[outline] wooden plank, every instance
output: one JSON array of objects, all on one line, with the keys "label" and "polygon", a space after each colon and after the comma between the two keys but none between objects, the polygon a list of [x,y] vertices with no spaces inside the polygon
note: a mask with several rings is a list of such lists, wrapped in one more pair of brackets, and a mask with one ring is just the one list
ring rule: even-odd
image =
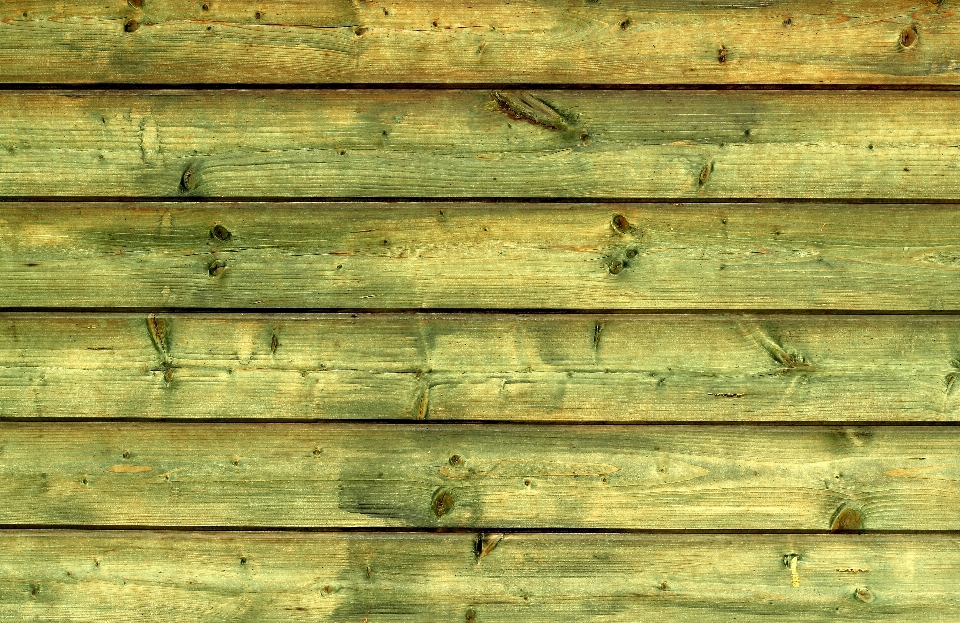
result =
[{"label": "wooden plank", "polygon": [[453,3],[431,0],[416,3],[284,0],[226,2],[193,0],[112,0],[95,4],[43,0],[24,5],[9,3],[0,14],[4,34],[0,41],[0,81],[34,83],[357,83],[432,83],[703,84],[957,84],[958,15],[943,3],[916,1],[888,4],[849,0],[824,5],[808,0],[768,3],[733,3],[710,0],[680,3],[511,0],[509,4],[492,0]]},{"label": "wooden plank", "polygon": [[0,418],[220,418],[289,420],[362,419],[611,422],[687,421],[848,422],[960,422],[956,379],[960,373],[960,318],[924,316],[642,315],[330,314],[326,315],[10,314],[0,316]]},{"label": "wooden plank", "polygon": [[0,525],[294,527],[406,527],[517,528],[833,530],[960,530],[960,492],[957,488],[960,429],[953,427],[893,427],[659,426],[655,427],[479,425],[317,424],[45,423],[5,422],[0,428]]},{"label": "wooden plank", "polygon": [[449,203],[411,204],[322,203],[294,204],[156,203],[7,203],[0,206],[0,307],[37,307],[397,309],[526,309],[643,310],[684,309],[779,310],[790,309],[935,311],[960,309],[960,290],[954,287],[960,262],[960,211],[953,205],[864,205],[478,204]]},{"label": "wooden plank", "polygon": [[797,91],[552,91],[527,92],[426,90],[168,91],[1,92],[0,109],[13,112],[0,118],[0,195],[10,197],[420,197],[635,198],[855,198],[952,200],[960,196],[960,99],[947,92]]},{"label": "wooden plank", "polygon": [[0,534],[0,617],[11,621],[108,623],[135,620],[147,623],[253,620],[263,622],[364,621],[371,623],[422,621],[549,622],[573,620],[697,622],[701,620],[758,623],[789,614],[789,621],[817,622],[831,619],[922,622],[954,620],[960,607],[957,572],[960,556],[954,537],[931,535],[893,536],[829,535],[625,535],[489,534],[481,536],[470,534],[404,534],[56,532],[19,531]]}]

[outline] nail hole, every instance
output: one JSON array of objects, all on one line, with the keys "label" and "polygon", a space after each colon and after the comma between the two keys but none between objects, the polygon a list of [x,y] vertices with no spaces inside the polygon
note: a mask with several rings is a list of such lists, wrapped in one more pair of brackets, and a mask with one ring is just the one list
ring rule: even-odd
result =
[{"label": "nail hole", "polygon": [[627,30],[632,24],[632,20],[628,18],[620,22],[619,26],[620,26],[621,30]]},{"label": "nail hole", "polygon": [[783,22],[784,27],[785,26],[789,26],[792,25],[792,18],[787,17]]},{"label": "nail hole", "polygon": [[452,466],[458,466],[462,464],[463,460],[461,456],[457,454],[453,454],[449,459],[449,464]]},{"label": "nail hole", "polygon": [[875,597],[869,589],[865,587],[860,587],[855,592],[857,599],[865,603],[870,603],[874,601]]},{"label": "nail hole", "polygon": [[209,11],[209,7],[208,4],[202,4],[201,8],[203,12]]},{"label": "nail hole", "polygon": [[127,450],[122,453],[122,456],[124,459],[128,459],[132,456],[131,455],[130,451]]},{"label": "nail hole", "polygon": [[717,60],[722,64],[726,62],[727,58],[727,51],[725,47],[721,46],[718,50],[717,56]]},{"label": "nail hole", "polygon": [[135,20],[129,20],[125,23],[124,28],[125,32],[133,32],[137,30],[139,26],[138,22]]},{"label": "nail hole", "polygon": [[355,35],[359,37],[363,35],[370,30],[369,29],[368,27],[359,26],[354,29],[354,31]]},{"label": "nail hole", "polygon": [[609,267],[609,272],[615,275],[620,273],[624,267],[624,263],[620,260],[615,260]]},{"label": "nail hole", "polygon": [[255,11],[255,18],[256,20],[260,20],[262,17],[262,16],[261,12],[257,11],[256,13]]},{"label": "nail hole", "polygon": [[128,0],[128,4],[133,7],[137,8],[141,8],[143,4],[143,0]]},{"label": "nail hole", "polygon": [[247,562],[247,558],[245,557],[241,557],[240,559],[240,563],[241,565],[245,565]]}]

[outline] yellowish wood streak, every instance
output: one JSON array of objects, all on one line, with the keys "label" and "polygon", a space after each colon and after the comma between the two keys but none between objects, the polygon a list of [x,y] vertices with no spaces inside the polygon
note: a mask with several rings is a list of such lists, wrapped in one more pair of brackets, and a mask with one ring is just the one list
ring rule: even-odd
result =
[{"label": "yellowish wood streak", "polygon": [[[0,316],[0,418],[130,418],[357,419],[612,422],[686,421],[873,422],[954,422],[960,420],[960,401],[954,385],[960,370],[960,320],[950,317],[911,316],[684,315],[304,314],[264,315],[229,314],[7,314]],[[887,475],[918,478],[936,477],[937,468],[918,464]],[[151,328],[163,324],[165,331],[161,350]]]},{"label": "yellowish wood streak", "polygon": [[[7,203],[0,212],[0,307],[272,308],[405,309],[417,308],[642,310],[697,309],[959,310],[960,291],[950,286],[960,274],[960,222],[956,205],[864,205],[484,204],[468,203],[376,204],[338,203],[281,204],[167,203]],[[156,348],[165,349],[162,321],[150,326]]]},{"label": "yellowish wood streak", "polygon": [[[959,530],[960,429],[921,427],[652,426],[648,427],[586,426],[339,424],[233,424],[7,423],[0,426],[0,523],[7,525],[294,527],[449,527],[501,530],[512,528],[683,529],[876,530]],[[920,466],[931,469],[920,479],[902,471]]]},{"label": "yellowish wood streak", "polygon": [[708,0],[681,3],[512,0],[509,5],[495,0],[396,2],[274,0],[221,2],[216,0],[112,0],[96,3],[40,1],[7,4],[0,11],[4,35],[0,42],[0,81],[35,83],[316,83],[397,83],[738,84],[957,84],[958,16],[950,3],[915,1],[885,4],[851,0],[823,4],[807,0],[796,2],[727,3]]},{"label": "yellowish wood streak", "polygon": [[415,90],[241,91],[166,91],[0,92],[0,109],[13,112],[0,118],[0,195],[12,197],[380,197],[705,198],[956,199],[960,194],[960,100],[950,92],[804,91],[501,91]]}]

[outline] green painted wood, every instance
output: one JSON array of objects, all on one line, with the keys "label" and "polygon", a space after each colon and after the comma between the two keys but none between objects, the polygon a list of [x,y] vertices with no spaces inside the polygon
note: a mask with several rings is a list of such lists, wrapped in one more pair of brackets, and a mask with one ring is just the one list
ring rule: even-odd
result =
[{"label": "green painted wood", "polygon": [[951,92],[801,91],[527,91],[387,90],[312,91],[8,91],[0,93],[0,109],[14,112],[0,118],[0,195],[11,197],[353,197],[704,198],[956,199],[960,194],[960,100]]},{"label": "green painted wood", "polygon": [[545,426],[353,424],[5,423],[0,428],[0,524],[56,526],[393,527],[665,529],[840,530],[960,530],[960,492],[956,489],[960,428],[888,427]]},{"label": "green painted wood", "polygon": [[960,608],[956,590],[960,553],[955,538],[935,535],[888,536],[730,535],[388,534],[77,532],[17,531],[0,534],[0,617],[10,621],[100,623],[129,621],[194,623],[231,620],[270,622],[363,621],[370,623],[421,621],[547,622],[574,620],[693,622],[697,621],[758,622],[789,616],[790,621],[815,622],[834,619],[903,622],[950,621]]},{"label": "green painted wood", "polygon": [[614,422],[686,421],[861,422],[957,422],[960,410],[955,381],[960,372],[960,319],[940,316],[701,315],[283,314],[7,314],[0,316],[0,418],[318,419],[359,419]]},{"label": "green painted wood", "polygon": [[399,83],[736,84],[957,84],[958,15],[949,3],[915,1],[889,4],[847,0],[825,6],[809,0],[769,3],[681,2],[601,2],[574,0],[449,3],[433,0],[414,3],[329,1],[111,0],[94,4],[45,0],[24,4],[8,3],[0,12],[0,81],[35,83],[259,83]]},{"label": "green painted wood", "polygon": [[431,308],[635,310],[696,309],[959,310],[960,291],[953,287],[960,261],[960,213],[954,205],[869,205],[479,204],[447,203],[409,204],[323,203],[286,204],[92,203],[6,203],[0,206],[0,307],[36,307],[406,309]]}]

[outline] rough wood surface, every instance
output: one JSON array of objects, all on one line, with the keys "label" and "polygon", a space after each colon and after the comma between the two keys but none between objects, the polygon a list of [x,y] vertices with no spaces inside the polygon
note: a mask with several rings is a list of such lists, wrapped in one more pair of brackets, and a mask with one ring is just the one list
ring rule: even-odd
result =
[{"label": "rough wood surface", "polygon": [[580,309],[591,310],[724,309],[925,311],[960,310],[960,290],[952,286],[960,269],[960,213],[955,205],[874,205],[474,204],[452,203],[406,204],[326,203],[287,204],[95,203],[8,203],[0,205],[0,307],[35,307],[405,309]]},{"label": "rough wood surface", "polygon": [[8,314],[0,316],[0,418],[123,418],[361,419],[610,422],[691,421],[872,422],[960,421],[957,379],[960,375],[960,318],[924,316],[652,315],[332,314],[328,315]]},{"label": "rough wood surface", "polygon": [[25,423],[5,422],[0,427],[0,524],[21,525],[292,527],[458,527],[482,529],[526,528],[832,530],[960,530],[960,492],[957,487],[960,428],[951,427],[589,426],[338,424]]},{"label": "rough wood surface", "polygon": [[433,90],[163,91],[1,92],[0,109],[13,112],[0,117],[0,197],[433,197],[620,198],[855,198],[956,200],[960,193],[960,99],[950,92],[822,91],[539,91],[533,92]]},{"label": "rough wood surface", "polygon": [[950,3],[923,1],[882,3],[848,0],[826,4],[811,1],[735,3],[712,0],[692,2],[607,2],[575,0],[513,0],[390,2],[325,1],[111,0],[97,3],[38,1],[25,4],[7,2],[0,11],[0,81],[28,83],[358,83],[446,83],[689,84],[957,84],[960,61],[957,13]]},{"label": "rough wood surface", "polygon": [[379,534],[47,532],[25,531],[0,535],[0,616],[3,620],[60,623],[257,621],[263,623],[332,621],[405,622],[536,622],[577,621],[762,622],[774,620],[817,622],[836,619],[895,622],[953,621],[960,609],[956,588],[960,554],[955,538],[943,536],[771,535],[766,536],[485,534]]}]

